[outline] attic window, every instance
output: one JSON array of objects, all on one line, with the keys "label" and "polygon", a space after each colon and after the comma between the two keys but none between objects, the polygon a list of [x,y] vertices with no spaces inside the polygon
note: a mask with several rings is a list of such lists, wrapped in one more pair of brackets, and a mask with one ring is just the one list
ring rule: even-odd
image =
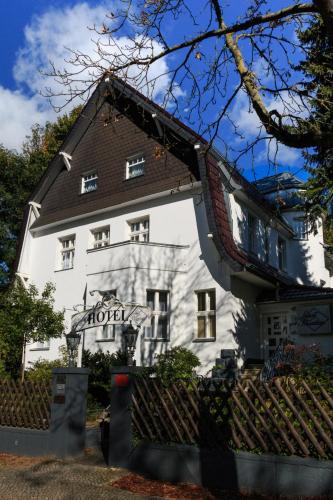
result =
[{"label": "attic window", "polygon": [[145,159],[143,155],[140,155],[130,158],[126,161],[126,179],[128,179],[139,176],[144,174],[144,169]]},{"label": "attic window", "polygon": [[81,194],[86,193],[97,190],[97,182],[98,176],[96,172],[88,174],[87,174],[83,176],[82,177]]}]

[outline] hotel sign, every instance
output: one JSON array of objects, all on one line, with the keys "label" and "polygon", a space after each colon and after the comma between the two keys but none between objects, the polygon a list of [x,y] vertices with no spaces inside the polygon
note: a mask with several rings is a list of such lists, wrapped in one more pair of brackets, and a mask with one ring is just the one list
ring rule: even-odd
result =
[{"label": "hotel sign", "polygon": [[123,303],[115,298],[111,298],[110,300],[103,300],[97,303],[94,307],[78,313],[72,316],[71,321],[71,327],[72,331],[80,331],[106,325],[106,324],[121,325],[131,324],[136,328],[144,326],[150,326],[151,309],[149,307],[140,305],[135,303]]},{"label": "hotel sign", "polygon": [[290,326],[295,330],[297,330],[292,332],[300,335],[314,335],[327,334],[332,332],[331,328],[330,305],[317,305],[315,306],[298,306],[294,315],[293,321]]}]

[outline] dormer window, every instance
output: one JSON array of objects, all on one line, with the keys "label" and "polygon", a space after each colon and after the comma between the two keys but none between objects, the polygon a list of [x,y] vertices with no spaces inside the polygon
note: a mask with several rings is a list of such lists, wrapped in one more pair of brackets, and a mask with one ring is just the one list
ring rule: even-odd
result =
[{"label": "dormer window", "polygon": [[138,155],[136,156],[128,159],[126,163],[126,179],[129,179],[135,177],[140,176],[144,174],[144,169],[145,159],[143,155]]},{"label": "dormer window", "polygon": [[88,174],[82,176],[81,193],[88,193],[97,189],[97,182],[98,176],[96,172]]}]

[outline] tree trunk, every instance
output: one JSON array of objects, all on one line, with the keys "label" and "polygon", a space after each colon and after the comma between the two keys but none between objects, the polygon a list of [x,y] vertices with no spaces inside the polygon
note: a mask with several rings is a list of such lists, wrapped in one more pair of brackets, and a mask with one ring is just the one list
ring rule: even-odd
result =
[{"label": "tree trunk", "polygon": [[320,14],[323,20],[326,31],[329,39],[333,47],[333,0],[313,0],[314,5],[317,7]]}]

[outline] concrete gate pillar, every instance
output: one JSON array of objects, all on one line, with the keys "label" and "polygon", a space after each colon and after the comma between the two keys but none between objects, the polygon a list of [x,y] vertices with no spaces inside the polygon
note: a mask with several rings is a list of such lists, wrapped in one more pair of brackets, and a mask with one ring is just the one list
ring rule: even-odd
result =
[{"label": "concrete gate pillar", "polygon": [[52,394],[50,432],[50,450],[59,457],[66,457],[78,455],[84,452],[85,444],[86,410],[89,368],[56,368],[52,370],[53,377],[52,380]]}]

